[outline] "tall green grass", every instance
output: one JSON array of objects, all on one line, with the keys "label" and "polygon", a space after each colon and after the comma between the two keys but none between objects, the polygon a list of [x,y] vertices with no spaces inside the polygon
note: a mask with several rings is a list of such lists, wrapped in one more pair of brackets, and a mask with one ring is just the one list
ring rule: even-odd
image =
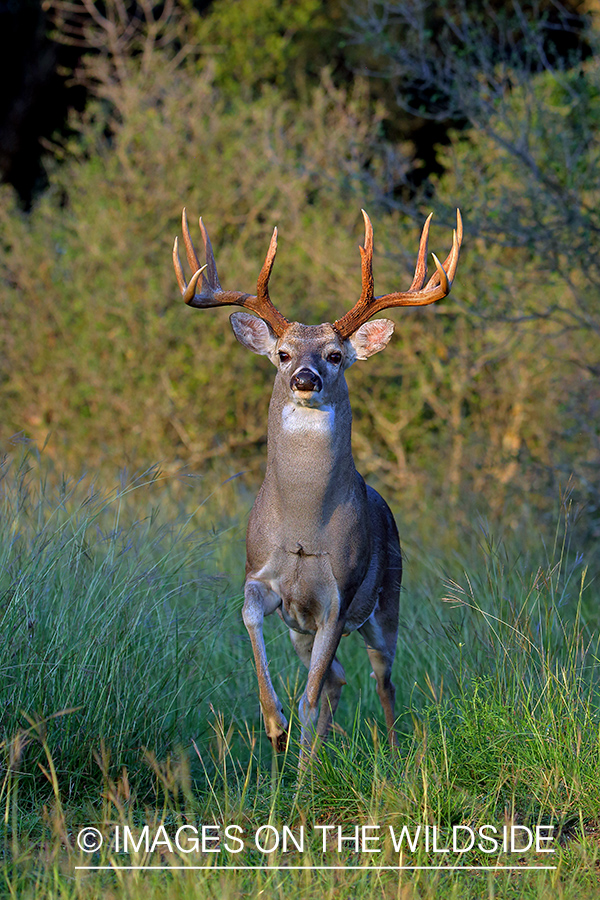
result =
[{"label": "tall green grass", "polygon": [[[290,711],[293,737],[288,754],[275,760],[262,730],[250,647],[241,620],[245,497],[232,484],[210,490],[196,479],[190,492],[155,469],[122,479],[111,491],[97,489],[90,480],[51,479],[33,455],[4,462],[0,487],[0,810],[2,821],[0,896],[83,898],[101,896],[237,897],[262,891],[270,895],[397,897],[597,897],[598,834],[600,827],[600,720],[597,587],[584,558],[570,544],[571,499],[563,497],[556,534],[513,547],[477,527],[462,556],[424,554],[418,534],[405,544],[406,572],[395,677],[401,746],[398,757],[389,752],[366,654],[356,636],[344,639],[339,653],[348,676],[332,739],[320,758],[298,781],[295,709],[306,678],[276,617],[266,623],[268,651],[277,688]],[[179,852],[120,854],[107,843],[98,854],[86,855],[76,845],[79,828],[92,823],[109,835],[117,824],[139,835],[144,824],[174,831],[180,824],[201,823],[238,823],[249,835],[265,824],[292,826],[378,824],[381,828],[494,824],[552,825],[559,839],[553,872],[320,871],[222,872],[81,872],[75,865],[141,863],[187,866],[199,861]],[[302,854],[274,854],[267,861],[283,864],[373,864],[374,858],[321,848],[313,841]],[[404,864],[424,866],[457,861],[420,847],[402,858]],[[500,853],[492,863],[543,864],[548,857]],[[242,865],[265,863],[264,855],[252,848],[232,861]],[[399,858],[387,844],[375,863],[397,867]],[[479,865],[491,860],[476,849],[459,861]]]},{"label": "tall green grass", "polygon": [[5,463],[1,485],[0,550],[0,630],[2,646],[0,669],[1,741],[11,758],[18,756],[19,767],[34,779],[41,735],[46,738],[58,771],[75,794],[95,768],[91,755],[102,739],[119,765],[133,762],[147,746],[160,755],[181,738],[201,735],[210,703],[238,668],[246,655],[240,641],[232,640],[216,664],[213,651],[235,615],[230,599],[231,583],[208,563],[217,541],[216,532],[198,531],[191,513],[166,522],[155,504],[160,497],[161,475],[157,469],[121,479],[117,487],[107,493],[86,480],[49,484],[30,455],[17,464]]}]

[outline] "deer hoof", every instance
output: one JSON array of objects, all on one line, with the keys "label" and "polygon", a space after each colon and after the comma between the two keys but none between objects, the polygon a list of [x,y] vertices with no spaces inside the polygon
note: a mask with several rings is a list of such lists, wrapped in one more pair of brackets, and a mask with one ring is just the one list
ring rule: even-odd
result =
[{"label": "deer hoof", "polygon": [[286,730],[280,734],[273,738],[268,736],[271,743],[274,749],[278,753],[282,753],[286,751],[288,743],[288,731]]}]

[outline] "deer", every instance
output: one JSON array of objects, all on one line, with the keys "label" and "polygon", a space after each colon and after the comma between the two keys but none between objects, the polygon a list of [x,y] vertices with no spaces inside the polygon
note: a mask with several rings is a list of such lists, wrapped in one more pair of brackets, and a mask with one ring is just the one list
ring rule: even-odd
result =
[{"label": "deer", "polygon": [[364,360],[386,348],[395,327],[391,320],[371,317],[386,308],[429,305],[448,296],[456,273],[463,232],[459,209],[451,249],[443,265],[433,253],[436,270],[427,282],[427,250],[431,213],[423,226],[413,281],[407,291],[375,297],[373,273],[373,226],[363,209],[365,237],[361,253],[362,290],[356,305],[331,324],[308,325],[289,321],[271,302],[268,287],[277,249],[277,227],[273,233],[254,295],[222,289],[209,236],[201,217],[199,223],[207,263],[201,265],[191,238],[185,207],[182,214],[182,231],[191,278],[186,281],[175,237],[173,260],[178,285],[185,303],[198,309],[234,305],[244,309],[229,316],[234,336],[246,349],[269,358],[277,370],[268,413],[266,474],[249,516],[246,539],[246,563],[242,617],[252,645],[265,731],[276,753],[288,750],[288,722],[270,674],[263,633],[263,619],[276,611],[287,626],[295,652],[308,671],[307,682],[297,708],[300,725],[300,766],[317,753],[317,747],[327,738],[346,678],[343,666],[336,656],[342,636],[358,631],[364,641],[383,710],[390,747],[396,748],[395,689],[390,676],[397,646],[402,560],[398,530],[388,503],[358,474],[351,451],[351,409],[345,372],[356,360]]}]

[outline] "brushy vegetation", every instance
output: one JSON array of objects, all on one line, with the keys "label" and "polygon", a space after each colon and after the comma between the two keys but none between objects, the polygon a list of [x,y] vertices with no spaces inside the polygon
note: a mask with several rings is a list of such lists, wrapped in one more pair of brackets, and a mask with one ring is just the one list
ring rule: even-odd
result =
[{"label": "brushy vegetation", "polygon": [[[226,85],[212,53],[183,53],[210,28],[183,10],[179,21],[163,23],[130,46],[91,21],[85,38],[94,49],[75,75],[93,90],[86,109],[72,120],[73,134],[48,162],[49,187],[27,215],[21,212],[11,188],[4,188],[0,207],[1,439],[22,431],[41,446],[51,434],[47,452],[72,473],[90,467],[163,463],[173,471],[184,462],[204,471],[212,465],[223,478],[249,466],[256,487],[264,457],[265,415],[272,375],[269,362],[251,357],[236,346],[223,311],[199,312],[181,306],[169,260],[184,203],[192,220],[201,212],[212,236],[223,284],[252,291],[274,223],[279,225],[280,249],[272,280],[272,295],[286,314],[310,323],[333,319],[350,306],[359,291],[360,206],[367,207],[375,224],[377,289],[383,293],[409,285],[422,221],[431,209],[436,210],[431,242],[438,254],[448,251],[457,204],[467,224],[464,249],[453,294],[438,308],[398,311],[396,335],[388,352],[350,372],[356,460],[362,472],[407,509],[442,508],[464,524],[465,494],[478,494],[480,514],[517,530],[551,517],[558,486],[574,473],[579,497],[588,504],[583,540],[597,537],[599,455],[597,402],[598,274],[592,247],[598,231],[598,66],[595,19],[589,19],[587,56],[568,66],[512,57],[501,65],[483,54],[480,75],[472,56],[483,27],[477,18],[465,47],[449,45],[454,101],[463,103],[462,129],[446,132],[436,155],[443,171],[405,201],[407,179],[418,164],[411,140],[386,140],[387,124],[396,112],[373,98],[368,81],[356,78],[344,85],[325,69],[296,94],[265,73],[248,91]],[[238,60],[244,59],[239,4],[218,4],[209,22],[227,36]],[[259,18],[254,30],[278,30],[269,13],[244,2],[242,12]],[[529,49],[538,36],[533,23],[521,42]],[[380,45],[392,58],[395,44]],[[305,26],[312,6],[304,4]],[[473,65],[469,79],[461,66]]]}]

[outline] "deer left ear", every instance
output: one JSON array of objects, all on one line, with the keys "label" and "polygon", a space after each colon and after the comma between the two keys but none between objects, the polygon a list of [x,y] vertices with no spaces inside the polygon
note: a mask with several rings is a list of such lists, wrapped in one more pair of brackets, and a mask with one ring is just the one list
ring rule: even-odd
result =
[{"label": "deer left ear", "polygon": [[384,349],[387,345],[391,337],[394,330],[394,323],[388,319],[376,319],[367,322],[355,331],[348,339],[356,354],[357,359],[366,359]]}]

